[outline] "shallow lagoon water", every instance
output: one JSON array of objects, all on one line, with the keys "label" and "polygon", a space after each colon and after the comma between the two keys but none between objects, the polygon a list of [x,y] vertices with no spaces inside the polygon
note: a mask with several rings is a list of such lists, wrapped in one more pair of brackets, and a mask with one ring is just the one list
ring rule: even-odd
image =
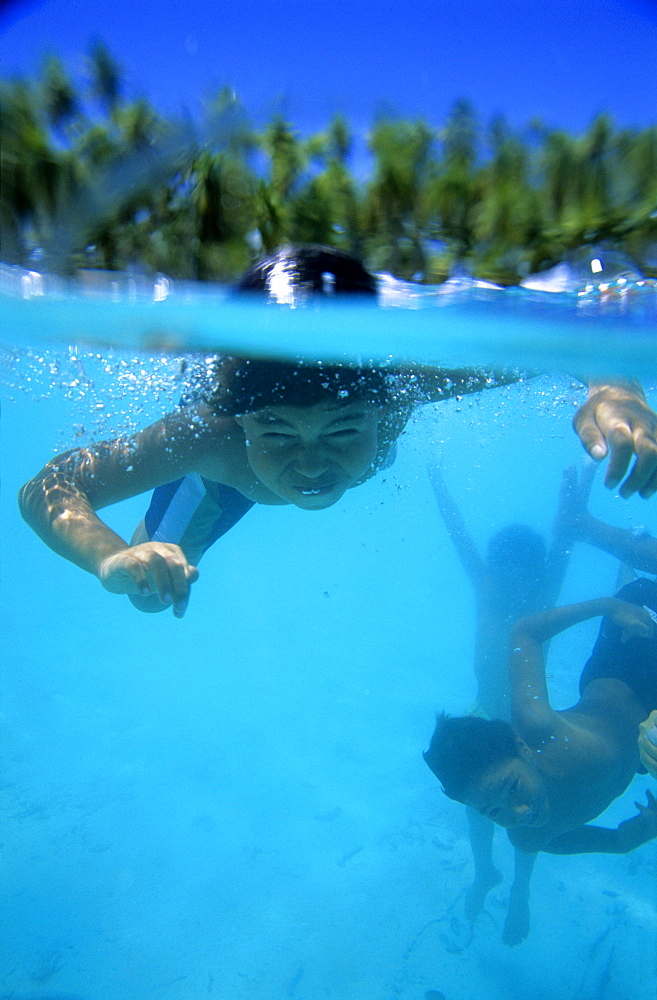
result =
[{"label": "shallow lagoon water", "polygon": [[653,371],[655,334],[657,330],[657,279],[630,281],[622,279],[563,293],[516,288],[478,287],[470,280],[453,279],[441,286],[420,286],[391,279],[382,280],[379,304],[323,301],[321,306],[301,300],[299,307],[284,309],[240,298],[219,287],[172,283],[162,275],[154,280],[126,275],[107,281],[108,272],[91,272],[83,284],[0,266],[0,296],[4,310],[0,343],[31,344],[47,335],[48,342],[79,343],[170,352],[221,350],[275,356],[383,360],[393,357],[446,366],[497,364],[543,371],[585,364],[587,372],[597,372],[612,364],[615,370],[634,374]]},{"label": "shallow lagoon water", "polygon": [[[320,514],[285,508],[255,508],[205,556],[187,616],[144,616],[47,550],[19,519],[14,493],[57,448],[152,419],[177,401],[177,362],[159,358],[134,329],[116,342],[117,318],[141,303],[69,299],[12,300],[17,310],[37,304],[7,365],[3,422],[4,843],[7,884],[4,893],[0,996],[9,998],[279,1000],[420,1000],[432,989],[451,999],[615,1000],[654,994],[657,983],[655,886],[657,850],[654,842],[627,856],[540,857],[533,879],[531,937],[515,950],[500,942],[513,859],[502,830],[495,837],[496,858],[505,876],[470,935],[461,912],[472,869],[463,809],[445,798],[421,758],[438,708],[459,712],[472,702],[474,600],[435,506],[425,463],[439,454],[447,481],[479,545],[510,520],[549,532],[563,469],[582,455],[568,422],[585,393],[568,375],[554,375],[421,409],[400,441],[396,464]],[[446,309],[390,309],[362,319],[352,310],[349,343],[319,341],[323,312],[249,310],[290,351],[311,328],[317,353],[411,356],[426,360],[501,362],[499,337],[515,318],[488,325],[479,300],[450,303],[451,319],[476,314],[478,343],[465,345],[458,321],[427,337],[426,316],[444,317]],[[570,704],[598,626],[589,622],[552,643],[548,672],[556,706]],[[610,557],[578,545],[561,595],[564,603],[613,592],[617,567]],[[623,370],[642,374],[655,407],[657,374],[650,364],[654,325],[614,312],[607,326],[626,338]],[[598,363],[620,371],[619,343],[584,337],[573,299],[548,304],[565,343],[579,342],[585,371],[596,344]],[[597,479],[590,504],[595,514],[620,525],[657,527],[654,501],[621,501]],[[525,343],[528,365],[546,370],[578,370],[551,327],[539,349]],[[214,347],[230,321],[214,311],[202,343],[178,320],[164,324],[182,347]],[[651,779],[641,776],[603,818],[611,826],[633,813]],[[104,512],[113,528],[128,534],[144,512],[145,496]],[[71,308],[90,332],[74,357],[57,340],[72,338]],[[67,373],[81,359],[87,382],[72,388]],[[34,341],[39,329],[53,333],[54,341]]]}]

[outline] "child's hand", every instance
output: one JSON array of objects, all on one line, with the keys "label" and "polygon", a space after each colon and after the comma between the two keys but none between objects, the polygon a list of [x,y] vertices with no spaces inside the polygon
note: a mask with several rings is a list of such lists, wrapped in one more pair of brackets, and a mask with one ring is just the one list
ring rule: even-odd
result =
[{"label": "child's hand", "polygon": [[654,632],[655,624],[648,612],[643,607],[617,599],[611,598],[611,605],[608,615],[622,630],[621,640],[624,644],[634,637],[643,638],[651,638]]},{"label": "child's hand", "polygon": [[650,790],[646,790],[647,806],[635,801],[636,807],[639,811],[637,815],[619,824],[618,830],[621,837],[622,852],[627,853],[657,837],[657,801]]},{"label": "child's hand", "polygon": [[[640,387],[619,383],[601,385],[592,389],[587,401],[577,412],[573,421],[574,428],[589,455],[597,461],[610,456],[604,482],[607,488],[614,489],[620,485],[619,495],[627,499],[637,492],[644,498],[651,498],[657,491],[657,416],[646,403]],[[630,472],[630,463],[636,455],[636,459]]]},{"label": "child's hand", "polygon": [[638,741],[641,761],[648,771],[653,777],[657,778],[657,710],[654,710],[646,720],[640,724]]},{"label": "child's hand", "polygon": [[635,805],[639,811],[639,815],[633,819],[640,822],[645,829],[645,836],[642,842],[647,842],[657,837],[657,801],[650,790],[646,790],[647,806],[637,801]]},{"label": "child's hand", "polygon": [[179,618],[184,615],[189,598],[190,587],[198,578],[198,570],[189,564],[182,549],[178,545],[158,542],[146,542],[127,548],[104,559],[97,574],[103,586],[112,593],[148,597],[156,594],[163,606],[172,606],[174,615]]},{"label": "child's hand", "polygon": [[588,515],[587,507],[593,482],[598,467],[589,459],[583,459],[581,475],[578,477],[576,466],[571,466],[564,470],[558,509],[553,528],[554,536],[574,539],[581,535],[584,520]]}]

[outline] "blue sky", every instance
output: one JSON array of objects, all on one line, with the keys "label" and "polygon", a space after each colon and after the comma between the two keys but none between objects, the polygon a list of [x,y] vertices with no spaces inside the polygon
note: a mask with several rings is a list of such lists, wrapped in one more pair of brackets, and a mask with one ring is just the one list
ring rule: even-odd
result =
[{"label": "blue sky", "polygon": [[125,70],[129,95],[147,97],[164,111],[194,110],[224,83],[234,87],[257,122],[276,110],[283,110],[302,133],[322,127],[336,110],[345,113],[355,130],[363,133],[382,109],[406,116],[423,116],[434,126],[443,122],[456,97],[470,98],[484,122],[503,112],[514,126],[522,126],[539,116],[546,124],[580,132],[598,111],[609,110],[618,126],[645,126],[657,122],[657,3],[653,0],[437,0],[271,0],[4,0],[0,9],[0,71],[3,77],[35,71],[44,50],[56,51],[74,71],[82,66],[90,37],[102,38]]}]

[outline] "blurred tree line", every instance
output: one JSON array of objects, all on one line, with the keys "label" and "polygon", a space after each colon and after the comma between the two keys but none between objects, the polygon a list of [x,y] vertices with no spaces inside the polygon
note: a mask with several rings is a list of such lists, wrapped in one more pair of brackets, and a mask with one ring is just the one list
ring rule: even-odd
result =
[{"label": "blurred tree line", "polygon": [[353,139],[346,119],[337,115],[323,131],[302,139],[284,117],[275,117],[262,131],[253,128],[234,93],[221,91],[209,109],[202,136],[190,121],[166,121],[146,100],[125,100],[121,70],[105,47],[97,42],[89,52],[87,82],[78,88],[57,56],[46,57],[37,80],[16,79],[0,83],[0,132],[2,183],[0,191],[0,257],[5,261],[66,271],[80,266],[160,272],[179,278],[232,280],[259,254],[286,242],[319,242],[353,253],[373,269],[428,282],[441,281],[457,263],[466,265],[474,275],[507,284],[562,259],[579,246],[606,243],[626,252],[649,274],[657,274],[657,128],[616,130],[608,116],[600,114],[581,137],[535,123],[519,134],[500,117],[482,130],[470,103],[458,100],[444,126],[437,131],[421,120],[380,119],[368,135],[372,175],[360,180],[350,170]]}]

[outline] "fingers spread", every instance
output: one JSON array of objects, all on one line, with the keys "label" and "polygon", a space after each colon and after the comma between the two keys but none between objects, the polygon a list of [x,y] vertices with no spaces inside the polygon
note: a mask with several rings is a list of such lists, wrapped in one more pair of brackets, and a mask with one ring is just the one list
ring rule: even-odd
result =
[{"label": "fingers spread", "polygon": [[[573,423],[589,455],[597,460],[609,453],[609,463],[605,478],[605,486],[614,489],[621,483],[620,495],[626,498],[638,492],[644,498],[652,496],[657,490],[657,416],[640,394],[628,392],[627,388],[608,386],[595,392],[576,414]],[[632,455],[636,455],[636,461],[630,473]]]}]

